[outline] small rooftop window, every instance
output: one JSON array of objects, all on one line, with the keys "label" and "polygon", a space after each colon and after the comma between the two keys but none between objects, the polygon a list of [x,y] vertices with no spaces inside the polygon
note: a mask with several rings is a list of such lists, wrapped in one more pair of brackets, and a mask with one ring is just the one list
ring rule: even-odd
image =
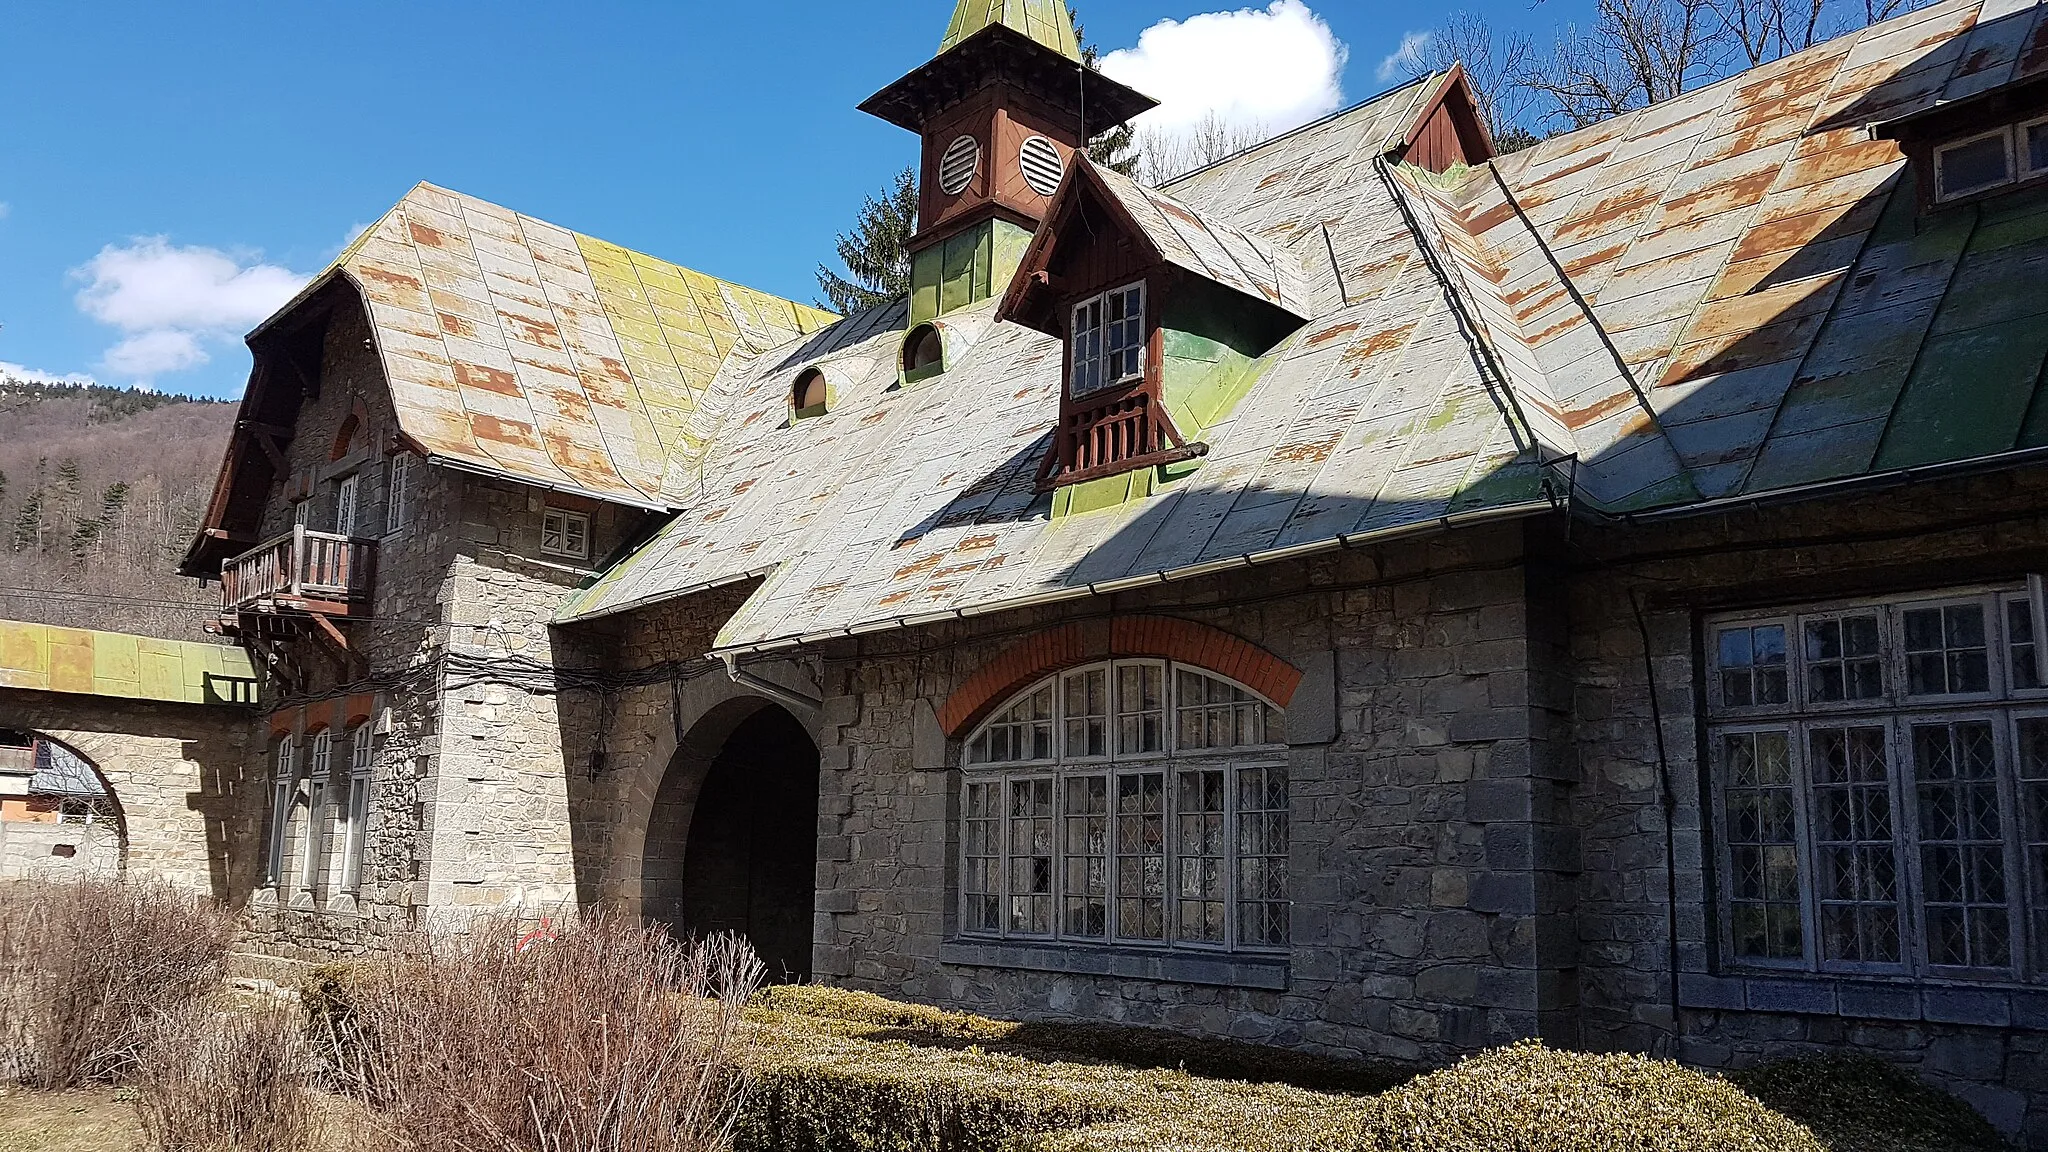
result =
[{"label": "small rooftop window", "polygon": [[934,324],[926,323],[913,328],[906,336],[903,346],[902,370],[905,382],[912,382],[933,376],[943,370],[944,347],[942,335]]},{"label": "small rooftop window", "polygon": [[827,408],[829,394],[827,380],[822,369],[812,366],[799,373],[793,385],[791,402],[797,416],[802,418],[824,414]]},{"label": "small rooftop window", "polygon": [[1945,202],[2048,175],[2048,118],[2006,126],[1934,147],[1933,151],[1935,200]]}]

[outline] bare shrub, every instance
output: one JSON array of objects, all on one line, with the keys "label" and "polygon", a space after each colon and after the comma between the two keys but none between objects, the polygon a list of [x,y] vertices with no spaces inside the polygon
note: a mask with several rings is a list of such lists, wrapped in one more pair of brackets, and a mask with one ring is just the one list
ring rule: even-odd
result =
[{"label": "bare shrub", "polygon": [[223,1009],[210,1003],[160,1018],[141,1047],[130,1079],[136,1093],[134,1102],[150,1147],[158,1152],[299,1152],[309,1146],[317,1119],[309,1089],[310,1059],[298,1012],[276,1005]]},{"label": "bare shrub", "polygon": [[117,1082],[132,1068],[142,1045],[165,1017],[206,999],[220,987],[223,962],[234,933],[232,917],[210,901],[157,882],[85,879],[69,882],[20,881],[0,888],[0,1072],[38,1089],[64,1089],[90,1081]]},{"label": "bare shrub", "polygon": [[461,935],[419,936],[350,980],[344,1008],[328,1003],[321,1011],[337,1083],[369,1104],[401,1140],[426,1152],[483,1149],[511,1152],[700,1152],[725,1146],[745,1087],[731,1053],[744,1007],[760,983],[762,967],[746,944],[728,935],[686,947],[634,921],[600,914],[554,930],[531,934],[509,919],[482,919]]}]

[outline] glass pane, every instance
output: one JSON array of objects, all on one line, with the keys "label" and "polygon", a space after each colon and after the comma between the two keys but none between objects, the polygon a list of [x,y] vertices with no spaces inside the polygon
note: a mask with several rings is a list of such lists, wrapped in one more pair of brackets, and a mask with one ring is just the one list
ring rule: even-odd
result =
[{"label": "glass pane", "polygon": [[1118,732],[1117,751],[1121,754],[1141,754],[1162,751],[1164,746],[1163,668],[1159,665],[1150,663],[1121,663],[1116,666],[1117,695],[1116,700]]},{"label": "glass pane", "polygon": [[1811,729],[1809,743],[1813,804],[1812,831],[1817,863],[1816,891],[1819,907],[1824,960],[1894,964],[1901,960],[1896,856],[1885,728],[1878,726]]},{"label": "glass pane", "polygon": [[1288,942],[1288,802],[1285,770],[1275,765],[1238,769],[1236,776],[1237,829],[1237,935],[1239,944],[1254,947],[1277,947]]},{"label": "glass pane", "polygon": [[1065,726],[1065,755],[1069,757],[1095,757],[1108,755],[1107,720],[1109,711],[1106,669],[1098,668],[1067,675],[1063,679]]},{"label": "glass pane", "polygon": [[1918,829],[1923,907],[1927,926],[1928,961],[1936,965],[2001,969],[2010,963],[2004,848],[1996,780],[1996,753],[1990,721],[1967,720],[1950,723],[1915,723],[1910,732],[1919,810]]},{"label": "glass pane", "polygon": [[1717,651],[1723,704],[1732,707],[1784,704],[1787,700],[1786,643],[1784,625],[1773,624],[1722,629],[1718,634]]},{"label": "glass pane", "polygon": [[1947,197],[2002,183],[2010,178],[2005,137],[2002,133],[1937,150],[1937,168],[1940,195]]},{"label": "glass pane", "polygon": [[1179,772],[1176,802],[1176,833],[1174,847],[1177,877],[1175,909],[1177,939],[1202,943],[1222,943],[1225,938],[1225,868],[1227,848],[1224,838],[1225,804],[1224,771],[1220,769]]},{"label": "glass pane", "polygon": [[1013,781],[1010,786],[1008,895],[1010,900],[1008,930],[1014,934],[1048,935],[1052,932],[1053,818],[1053,780],[1047,779]]},{"label": "glass pane", "polygon": [[2048,123],[2036,123],[2025,128],[2025,140],[2023,146],[2023,163],[2027,172],[2038,173],[2048,169]]},{"label": "glass pane", "polygon": [[1989,689],[1988,674],[1989,661],[1983,607],[1977,603],[1911,610],[1903,613],[1909,693],[1917,695],[1943,695],[1985,692]]},{"label": "glass pane", "polygon": [[1109,803],[1107,778],[1100,775],[1071,777],[1064,781],[1064,860],[1062,932],[1067,936],[1097,938],[1107,936],[1108,904]]},{"label": "glass pane", "polygon": [[964,805],[966,820],[963,832],[963,857],[962,880],[964,929],[975,932],[998,932],[1002,926],[1000,911],[1002,895],[1001,876],[1002,841],[998,829],[1001,813],[998,798],[999,783],[978,781],[967,785]]},{"label": "glass pane", "polygon": [[1716,741],[1723,777],[1723,819],[1729,855],[1730,916],[1735,954],[1740,957],[1778,960],[1802,958],[1805,954],[1800,915],[1801,872],[1796,849],[1796,826],[1787,731],[1724,733]]},{"label": "glass pane", "polygon": [[1804,650],[1807,672],[1807,700],[1818,703],[1879,698],[1883,694],[1882,663],[1879,650],[1880,628],[1876,614],[1859,614],[1836,619],[1808,620],[1804,626]]},{"label": "glass pane", "polygon": [[2036,660],[2036,640],[2033,627],[2031,602],[2024,600],[2012,600],[2007,603],[2007,627],[2009,658],[2009,674],[2012,687],[2019,690],[2039,689],[2042,685]]},{"label": "glass pane", "polygon": [[1120,939],[1163,940],[1165,936],[1165,783],[1161,772],[1120,775],[1116,781],[1116,886],[1115,933]]}]

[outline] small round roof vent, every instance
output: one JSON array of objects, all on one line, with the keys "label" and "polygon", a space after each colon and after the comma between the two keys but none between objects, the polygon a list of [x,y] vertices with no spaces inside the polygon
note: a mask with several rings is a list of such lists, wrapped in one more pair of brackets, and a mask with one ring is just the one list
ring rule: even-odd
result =
[{"label": "small round roof vent", "polygon": [[939,185],[947,195],[957,195],[966,189],[977,173],[981,157],[981,149],[977,140],[971,135],[963,135],[951,143],[941,159],[939,167]]},{"label": "small round roof vent", "polygon": [[1051,196],[1057,191],[1064,174],[1064,163],[1057,146],[1043,136],[1032,136],[1022,144],[1020,156],[1020,163],[1025,180],[1033,190],[1044,196]]}]

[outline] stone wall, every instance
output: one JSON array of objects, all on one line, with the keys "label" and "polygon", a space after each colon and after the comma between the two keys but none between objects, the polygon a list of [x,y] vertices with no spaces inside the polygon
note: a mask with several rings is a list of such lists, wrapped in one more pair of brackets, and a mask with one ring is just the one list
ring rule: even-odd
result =
[{"label": "stone wall", "polygon": [[[2015,473],[1902,487],[1830,500],[1628,527],[1575,526],[1570,604],[1575,731],[1581,777],[1572,808],[1585,848],[1578,902],[1584,1037],[1590,1047],[1654,1051],[1721,1068],[1847,1044],[1904,1062],[1968,1099],[2010,1132],[2025,1118],[2037,1140],[2048,1140],[2048,1008],[2036,994],[1982,996],[1965,985],[1928,991],[1908,982],[1741,978],[1718,960],[1709,879],[1713,849],[1701,803],[1704,790],[1701,613],[1742,607],[1768,607],[2017,579],[2048,568],[2048,475]],[[1669,779],[1669,847],[1664,811]]]},{"label": "stone wall", "polygon": [[[0,728],[35,732],[66,746],[96,768],[121,813],[127,874],[157,878],[234,903],[253,885],[263,781],[250,776],[248,757],[250,727],[246,711],[217,706],[146,703],[106,697],[0,689]],[[20,831],[37,825],[10,826],[7,839],[11,852],[38,835]],[[78,826],[50,824],[51,829],[76,830]],[[44,856],[53,840],[43,839]]]},{"label": "stone wall", "polygon": [[[1152,1024],[1379,1057],[1426,1061],[1532,1034],[1575,1040],[1575,942],[1569,929],[1577,844],[1567,821],[1572,764],[1559,740],[1567,705],[1564,627],[1551,611],[1554,559],[1529,554],[1520,525],[1466,531],[1098,601],[827,646],[818,732],[822,767],[815,963],[821,978],[886,994],[1012,1016],[1073,1016]],[[1252,641],[1304,673],[1288,712],[1292,818],[1292,945],[1282,964],[1168,960],[1148,980],[1086,968],[1101,961],[1091,950],[997,948],[958,939],[955,921],[959,741],[940,734],[936,718],[956,689],[1018,642],[1070,623],[1094,620],[1107,638],[1110,617],[1145,614],[1194,621]]]}]

